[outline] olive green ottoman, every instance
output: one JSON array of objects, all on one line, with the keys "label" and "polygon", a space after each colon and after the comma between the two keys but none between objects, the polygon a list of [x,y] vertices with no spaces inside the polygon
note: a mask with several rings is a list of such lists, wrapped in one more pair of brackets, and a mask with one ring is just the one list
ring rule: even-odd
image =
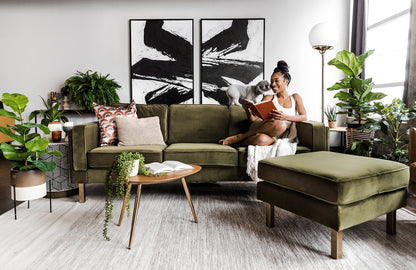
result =
[{"label": "olive green ottoman", "polygon": [[258,167],[258,177],[263,180],[257,184],[257,198],[266,202],[266,224],[270,227],[274,227],[274,205],[317,222],[331,228],[331,256],[336,259],[342,258],[342,231],[348,228],[370,220],[387,213],[387,233],[395,234],[396,210],[406,205],[406,189],[409,179],[409,170],[407,166],[400,163],[379,159],[323,151],[276,158],[269,158],[260,161]]}]

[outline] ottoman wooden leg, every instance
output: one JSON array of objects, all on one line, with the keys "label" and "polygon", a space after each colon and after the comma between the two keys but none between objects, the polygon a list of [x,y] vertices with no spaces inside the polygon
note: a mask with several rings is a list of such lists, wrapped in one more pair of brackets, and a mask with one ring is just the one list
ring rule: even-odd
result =
[{"label": "ottoman wooden leg", "polygon": [[267,203],[266,204],[266,225],[271,228],[272,227],[274,227],[274,205]]},{"label": "ottoman wooden leg", "polygon": [[396,234],[396,211],[392,211],[394,212],[387,213],[386,218],[386,231],[387,233],[392,235]]},{"label": "ottoman wooden leg", "polygon": [[341,259],[342,257],[342,231],[338,231],[331,229],[331,257],[335,259]]},{"label": "ottoman wooden leg", "polygon": [[79,202],[81,203],[85,203],[85,184],[79,184]]}]

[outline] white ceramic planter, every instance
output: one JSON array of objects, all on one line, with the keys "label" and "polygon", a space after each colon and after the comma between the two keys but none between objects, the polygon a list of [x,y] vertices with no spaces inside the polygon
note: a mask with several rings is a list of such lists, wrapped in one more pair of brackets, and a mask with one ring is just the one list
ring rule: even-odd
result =
[{"label": "white ceramic planter", "polygon": [[135,161],[131,161],[133,168],[129,176],[131,177],[134,176],[138,175],[139,170],[139,166],[140,162],[139,160],[133,160]]},{"label": "white ceramic planter", "polygon": [[24,201],[36,199],[44,197],[47,193],[46,182],[46,172],[38,170],[21,171],[12,169],[10,174],[11,184],[11,197],[14,201],[14,191],[16,194],[16,201]]}]

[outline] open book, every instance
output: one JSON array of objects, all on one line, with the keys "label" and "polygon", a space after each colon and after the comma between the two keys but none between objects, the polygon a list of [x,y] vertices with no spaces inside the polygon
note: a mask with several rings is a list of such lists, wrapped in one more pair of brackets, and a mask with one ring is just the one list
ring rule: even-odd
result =
[{"label": "open book", "polygon": [[193,167],[187,164],[177,161],[164,161],[163,163],[155,162],[144,165],[144,168],[147,168],[150,173],[154,174],[161,173],[165,173],[175,171],[185,170],[189,169],[193,169]]},{"label": "open book", "polygon": [[270,114],[272,111],[273,110],[277,110],[275,106],[272,101],[273,100],[268,100],[270,101],[265,101],[255,104],[251,102],[249,102],[250,109],[251,111],[254,115],[259,117],[264,120],[267,119],[271,118]]}]

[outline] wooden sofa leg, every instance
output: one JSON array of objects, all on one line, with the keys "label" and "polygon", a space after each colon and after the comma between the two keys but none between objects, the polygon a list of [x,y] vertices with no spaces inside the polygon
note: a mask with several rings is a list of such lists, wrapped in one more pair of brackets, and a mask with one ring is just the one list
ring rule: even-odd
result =
[{"label": "wooden sofa leg", "polygon": [[335,259],[341,259],[342,257],[342,231],[338,231],[331,229],[331,257]]},{"label": "wooden sofa leg", "polygon": [[85,184],[79,184],[79,202],[81,203],[85,203]]},{"label": "wooden sofa leg", "polygon": [[396,233],[396,211],[392,211],[394,212],[387,213],[386,218],[386,232],[391,235],[397,234]]},{"label": "wooden sofa leg", "polygon": [[266,204],[266,225],[271,228],[274,227],[274,205],[267,203]]}]

